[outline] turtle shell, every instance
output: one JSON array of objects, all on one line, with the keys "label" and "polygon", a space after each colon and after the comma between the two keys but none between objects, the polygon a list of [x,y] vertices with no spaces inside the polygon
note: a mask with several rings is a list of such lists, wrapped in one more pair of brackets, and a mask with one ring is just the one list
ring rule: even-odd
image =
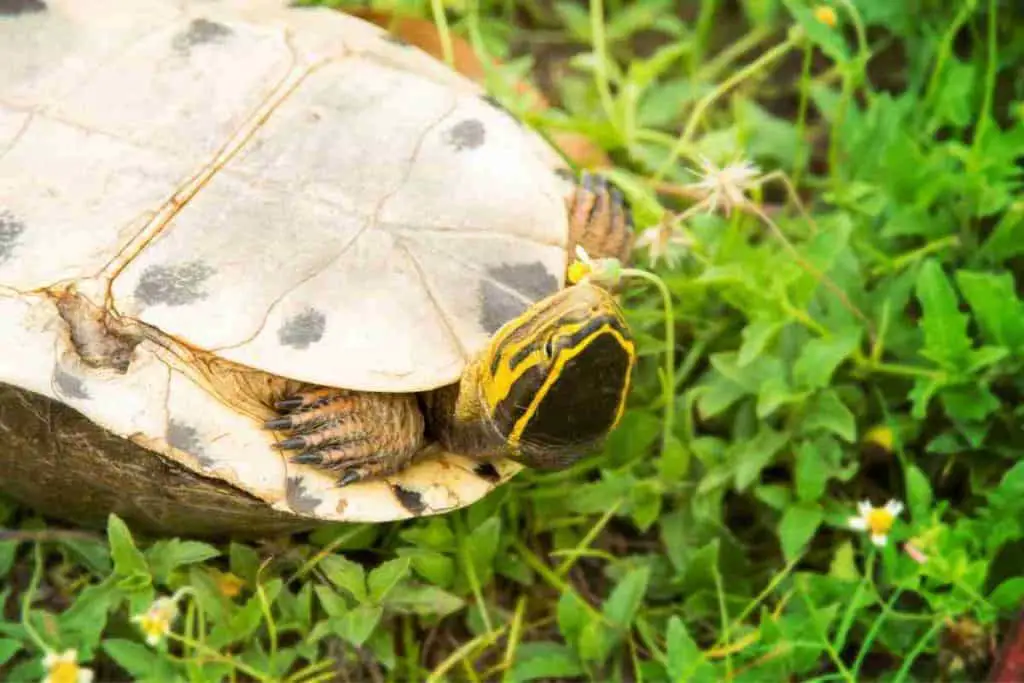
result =
[{"label": "turtle shell", "polygon": [[[231,492],[247,512],[279,519],[380,521],[449,510],[475,501],[517,470],[510,462],[484,466],[436,448],[397,476],[338,489],[327,473],[286,463],[261,425],[272,399],[300,383],[373,391],[413,392],[451,384],[496,328],[563,284],[568,230],[560,159],[545,143],[465,80],[425,54],[358,19],[324,9],[288,7],[277,1],[17,0],[0,5],[0,268],[0,383],[6,384],[0,419],[12,431],[31,429],[4,419],[4,406],[25,421],[67,408],[146,455],[151,471],[71,467],[76,451],[54,446],[37,454],[0,446],[0,487],[38,503],[23,481],[37,471],[69,472],[61,480],[76,498],[130,487],[126,479],[156,478],[168,468],[224,486],[222,525],[204,508],[205,527],[232,530]],[[179,489],[162,521],[192,505]],[[142,521],[182,532],[186,522]]]}]

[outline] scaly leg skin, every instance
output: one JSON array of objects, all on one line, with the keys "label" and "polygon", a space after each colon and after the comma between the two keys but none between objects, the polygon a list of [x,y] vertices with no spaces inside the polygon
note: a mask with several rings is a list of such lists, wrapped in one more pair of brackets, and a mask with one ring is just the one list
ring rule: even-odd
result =
[{"label": "scaly leg skin", "polygon": [[581,245],[591,258],[617,258],[624,264],[628,263],[634,237],[632,215],[620,191],[612,186],[601,176],[584,171],[575,189],[566,200],[569,216],[570,231],[569,238],[570,259],[574,257],[576,245]]},{"label": "scaly leg skin", "polygon": [[360,392],[317,387],[279,401],[274,405],[284,415],[264,423],[267,429],[285,432],[288,437],[275,445],[279,449],[293,452],[289,461],[298,464],[314,465],[339,471],[338,486],[345,486],[367,478],[391,474],[405,467],[424,444],[424,419],[415,395]]}]

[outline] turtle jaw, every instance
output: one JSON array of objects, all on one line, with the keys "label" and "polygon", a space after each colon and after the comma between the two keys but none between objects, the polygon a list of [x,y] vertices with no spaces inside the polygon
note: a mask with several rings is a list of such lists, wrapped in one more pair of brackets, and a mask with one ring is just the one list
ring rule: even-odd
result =
[{"label": "turtle jaw", "polygon": [[476,367],[477,393],[488,425],[504,443],[510,456],[529,466],[548,469],[567,466],[598,445],[617,423],[623,412],[635,358],[635,344],[621,312],[610,292],[588,283],[579,283],[539,302],[498,330]]}]

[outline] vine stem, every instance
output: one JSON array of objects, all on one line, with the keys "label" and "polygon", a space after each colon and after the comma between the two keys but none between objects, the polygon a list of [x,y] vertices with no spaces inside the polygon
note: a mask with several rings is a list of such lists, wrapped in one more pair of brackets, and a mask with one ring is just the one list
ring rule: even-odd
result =
[{"label": "vine stem", "polygon": [[627,268],[622,271],[623,277],[632,277],[644,280],[655,285],[661,294],[665,315],[665,366],[662,378],[662,387],[665,405],[662,429],[662,452],[666,450],[672,434],[675,411],[674,395],[675,383],[675,344],[674,315],[671,294],[661,278],[644,270],[631,268]]}]

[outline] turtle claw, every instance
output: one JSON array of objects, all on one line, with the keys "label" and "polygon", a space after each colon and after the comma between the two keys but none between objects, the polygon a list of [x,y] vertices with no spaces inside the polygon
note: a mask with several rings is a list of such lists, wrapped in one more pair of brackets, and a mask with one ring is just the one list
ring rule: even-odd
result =
[{"label": "turtle claw", "polygon": [[373,477],[390,474],[402,468],[423,445],[424,437],[423,417],[414,394],[365,393],[325,388],[318,388],[278,400],[273,405],[286,414],[266,420],[263,426],[269,430],[284,432],[283,439],[274,445],[280,451],[300,451],[288,456],[288,462],[297,465],[316,466],[341,472],[336,484],[345,486]]},{"label": "turtle claw", "polygon": [[338,479],[337,484],[339,487],[343,487],[353,483],[355,483],[363,479],[363,475],[358,468],[350,468],[352,469],[345,470],[341,477]]}]

